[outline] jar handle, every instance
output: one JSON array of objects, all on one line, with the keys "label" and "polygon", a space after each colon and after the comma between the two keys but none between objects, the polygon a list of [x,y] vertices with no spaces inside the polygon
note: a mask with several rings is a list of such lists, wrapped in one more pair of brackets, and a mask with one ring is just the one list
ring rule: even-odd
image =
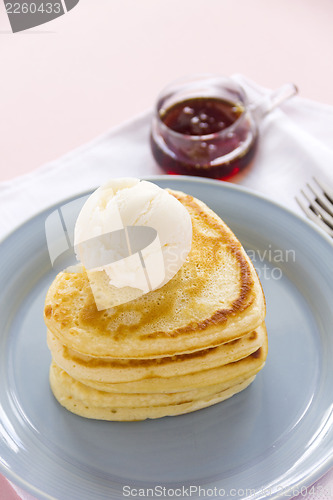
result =
[{"label": "jar handle", "polygon": [[291,83],[287,83],[260,99],[249,105],[249,109],[257,121],[259,121],[281,104],[288,99],[294,96],[298,93],[298,89],[295,84]]}]

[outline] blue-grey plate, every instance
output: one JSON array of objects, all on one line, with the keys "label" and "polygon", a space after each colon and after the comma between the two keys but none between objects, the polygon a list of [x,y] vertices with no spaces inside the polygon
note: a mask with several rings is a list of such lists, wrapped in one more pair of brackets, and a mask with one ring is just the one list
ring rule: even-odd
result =
[{"label": "blue-grey plate", "polygon": [[[39,499],[78,500],[120,499],[132,495],[203,498],[204,494],[214,498],[288,498],[302,492],[333,464],[333,362],[333,244],[322,232],[306,221],[265,198],[240,187],[215,181],[177,177],[160,177],[154,180],[158,185],[184,191],[202,199],[228,223],[248,251],[260,275],[267,301],[267,326],[269,338],[269,353],[266,365],[249,388],[225,402],[187,415],[133,423],[109,422],[87,420],[69,413],[56,402],[51,393],[48,380],[50,357],[46,344],[46,331],[42,317],[44,297],[57,269],[67,264],[66,241],[70,244],[70,233],[78,211],[85,198],[65,201],[61,209],[62,220],[69,232],[65,239],[59,228],[59,205],[31,219],[8,237],[0,247],[0,471]],[[49,249],[55,261],[55,269],[50,264]]]}]

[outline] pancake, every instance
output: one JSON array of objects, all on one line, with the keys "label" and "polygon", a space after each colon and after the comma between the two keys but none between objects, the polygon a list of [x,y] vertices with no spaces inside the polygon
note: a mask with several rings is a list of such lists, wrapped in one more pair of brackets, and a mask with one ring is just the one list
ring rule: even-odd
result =
[{"label": "pancake", "polygon": [[171,376],[167,378],[157,377],[148,377],[138,381],[113,383],[97,382],[92,380],[82,379],[80,380],[83,384],[104,392],[125,393],[167,393],[188,391],[222,383],[231,382],[237,378],[245,378],[253,376],[263,368],[267,356],[268,348],[266,330],[265,328],[263,345],[256,351],[250,355],[238,361],[207,370],[202,370],[182,376]]},{"label": "pancake", "polygon": [[64,346],[59,341],[49,330],[47,334],[47,341],[54,361],[75,379],[79,380],[83,379],[98,382],[110,383],[129,382],[155,377],[166,378],[183,375],[213,368],[240,360],[258,350],[264,342],[265,328],[263,324],[253,332],[235,340],[222,345],[193,353],[153,359],[127,359],[99,358],[83,355]]},{"label": "pancake", "polygon": [[73,399],[77,400],[88,401],[92,404],[106,407],[123,407],[130,408],[154,406],[168,406],[171,404],[180,404],[187,400],[193,401],[205,398],[205,397],[228,389],[232,386],[239,385],[251,377],[237,377],[231,381],[219,383],[188,391],[165,393],[116,393],[101,391],[90,387],[75,379],[62,369],[53,361],[50,368],[50,376],[54,381],[58,380],[59,385],[66,386],[66,393],[71,395]]},{"label": "pancake", "polygon": [[53,393],[60,404],[73,413],[87,418],[114,421],[135,421],[147,419],[160,418],[166,416],[178,415],[194,411],[220,402],[243,390],[254,380],[254,376],[248,378],[228,387],[218,385],[204,391],[197,391],[166,395],[161,400],[161,395],[155,395],[149,400],[143,399],[141,395],[135,395],[122,394],[116,395],[95,390],[85,386],[71,377],[53,362],[50,371],[50,383]]},{"label": "pancake", "polygon": [[117,359],[148,359],[190,353],[217,346],[239,338],[253,331],[263,322],[265,315],[265,300],[257,274],[243,247],[225,223],[202,202],[181,192],[170,191],[190,213],[193,229],[192,248],[185,263],[175,276],[162,287],[127,303],[102,311],[97,310],[87,274],[63,272],[59,273],[48,291],[45,303],[44,317],[47,327],[61,345],[87,356]]}]

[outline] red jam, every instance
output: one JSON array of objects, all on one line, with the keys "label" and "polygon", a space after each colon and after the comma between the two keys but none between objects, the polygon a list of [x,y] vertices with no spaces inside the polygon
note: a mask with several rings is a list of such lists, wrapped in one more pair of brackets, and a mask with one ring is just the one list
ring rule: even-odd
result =
[{"label": "red jam", "polygon": [[[165,127],[156,141],[156,134],[152,133],[151,142],[152,152],[158,164],[169,174],[193,175],[224,179],[235,174],[246,167],[251,161],[255,153],[256,137],[252,132],[250,120],[243,115],[245,109],[240,105],[213,97],[198,97],[185,100],[177,103],[160,113],[160,119]],[[182,135],[174,137],[172,131]]]},{"label": "red jam", "polygon": [[243,109],[223,100],[215,98],[193,98],[176,104],[165,111],[161,118],[165,125],[171,129],[179,133],[184,134],[201,136],[219,132],[233,124],[239,117],[242,113]]}]

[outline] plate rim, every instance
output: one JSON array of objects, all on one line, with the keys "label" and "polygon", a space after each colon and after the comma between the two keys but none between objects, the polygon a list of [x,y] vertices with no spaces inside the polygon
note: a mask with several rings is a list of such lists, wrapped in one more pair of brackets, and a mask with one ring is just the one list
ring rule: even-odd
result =
[{"label": "plate rim", "polygon": [[[141,180],[153,181],[168,181],[175,182],[179,181],[197,185],[203,185],[215,187],[243,193],[262,202],[266,203],[282,211],[290,216],[313,231],[329,245],[333,249],[333,239],[328,236],[322,229],[313,222],[278,201],[270,199],[268,194],[264,194],[253,189],[239,184],[206,178],[177,175],[149,175],[140,177]],[[21,232],[23,228],[48,212],[56,209],[60,205],[88,195],[94,191],[99,186],[95,186],[88,190],[78,192],[69,197],[63,198],[40,210],[17,225],[0,239],[0,254],[4,245],[8,243],[16,234]],[[16,485],[37,498],[41,498],[45,500],[56,500],[56,498],[46,493],[23,478],[0,460],[0,472],[7,480],[11,481]],[[310,486],[319,479],[333,467],[333,454],[329,459],[320,464],[318,468],[313,468],[293,486],[294,490],[301,485]],[[267,498],[276,499],[283,498],[285,495],[284,490],[271,495]]]},{"label": "plate rim", "polygon": [[[311,220],[298,213],[291,208],[286,206],[282,202],[269,198],[269,194],[262,193],[252,188],[235,183],[227,181],[213,179],[202,177],[196,177],[181,175],[176,175],[158,174],[156,175],[150,175],[139,177],[139,179],[153,182],[160,180],[181,180],[196,184],[203,184],[215,186],[221,186],[227,189],[243,192],[278,208],[294,217],[299,221],[305,224],[326,240],[333,248],[333,239],[327,233]],[[41,216],[45,213],[53,210],[61,204],[69,202],[81,196],[88,195],[100,186],[97,186],[84,191],[79,191],[71,196],[59,200],[38,211],[22,221],[0,238],[0,248],[7,239],[12,237],[15,233],[19,231],[27,224],[31,222],[36,218]],[[131,176],[126,177],[131,179]]]}]

